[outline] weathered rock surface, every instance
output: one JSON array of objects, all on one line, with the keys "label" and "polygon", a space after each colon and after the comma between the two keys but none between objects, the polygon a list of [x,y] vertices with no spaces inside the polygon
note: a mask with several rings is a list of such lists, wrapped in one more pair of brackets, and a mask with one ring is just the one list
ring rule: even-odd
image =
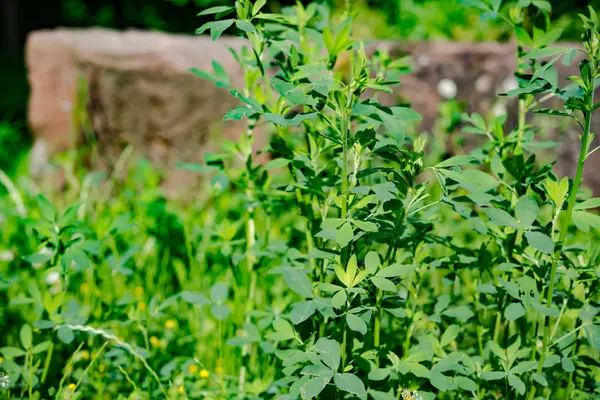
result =
[{"label": "weathered rock surface", "polygon": [[[88,110],[99,145],[109,160],[116,158],[127,144],[132,144],[138,153],[152,160],[155,165],[168,169],[170,186],[184,185],[191,177],[173,167],[176,162],[191,162],[200,160],[204,152],[217,148],[223,139],[232,139],[243,133],[243,124],[222,121],[222,116],[237,103],[227,91],[190,73],[188,68],[211,70],[211,60],[216,60],[225,67],[235,86],[241,82],[241,71],[226,47],[241,48],[243,40],[225,37],[214,43],[209,38],[137,31],[117,32],[103,29],[77,30],[58,29],[31,33],[27,45],[27,59],[31,89],[29,116],[31,127],[36,137],[47,141],[51,152],[66,149],[74,136],[72,109],[77,97],[77,82],[80,77],[86,78],[89,99]],[[513,84],[512,74],[516,66],[513,44],[482,43],[470,44],[437,42],[405,44],[382,42],[376,46],[388,48],[391,54],[413,54],[415,73],[404,77],[398,95],[408,100],[423,117],[421,129],[432,130],[437,119],[440,102],[455,89],[458,100],[467,104],[467,111],[485,113],[494,107],[506,107],[514,122],[514,101],[497,99],[496,93],[510,89]],[[576,164],[578,140],[576,131],[562,128],[558,119],[548,125],[548,136],[563,141],[558,171],[573,176]],[[600,192],[600,174],[596,173],[600,162],[600,151],[592,156],[586,171],[586,182]],[[558,66],[561,79],[578,72],[574,62],[570,67]],[[600,132],[600,122],[597,118],[594,122],[595,132]]]},{"label": "weathered rock surface", "polygon": [[31,92],[29,108],[29,123],[36,137],[47,141],[50,152],[63,151],[79,139],[72,136],[79,134],[73,120],[73,112],[78,96],[77,86],[83,77],[88,93],[87,110],[99,147],[109,162],[114,161],[129,143],[138,153],[148,158],[157,166],[167,169],[169,185],[185,185],[194,177],[174,167],[176,162],[191,162],[201,160],[205,151],[217,148],[222,139],[234,139],[243,128],[243,124],[223,121],[224,112],[236,105],[235,99],[225,90],[216,88],[214,84],[189,73],[191,67],[210,70],[213,59],[227,66],[234,83],[241,78],[240,70],[226,46],[239,47],[242,41],[226,38],[217,43],[200,38],[137,31],[119,32],[100,29],[84,30],[59,29],[54,31],[39,31],[30,35],[27,45],[27,59]]}]

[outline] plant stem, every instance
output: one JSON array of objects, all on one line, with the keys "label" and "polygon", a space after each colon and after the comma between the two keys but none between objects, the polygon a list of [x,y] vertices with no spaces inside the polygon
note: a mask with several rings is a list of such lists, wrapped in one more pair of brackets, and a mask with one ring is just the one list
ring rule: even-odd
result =
[{"label": "plant stem", "polygon": [[[570,398],[570,393],[573,387],[573,379],[574,371],[569,372],[567,388],[564,399],[567,400]],[[572,359],[575,355],[577,351],[578,346],[578,342],[577,341],[579,333],[576,333],[575,336],[574,342],[571,353],[571,357]],[[579,319],[578,318],[575,323],[576,326],[579,321]]]},{"label": "plant stem", "polygon": [[517,144],[519,149],[521,149],[522,142],[524,134],[524,129],[526,121],[526,112],[527,112],[525,103],[525,99],[519,99],[518,102],[518,139],[519,137],[518,144]]},{"label": "plant stem", "polygon": [[348,200],[347,196],[348,184],[347,168],[348,160],[348,117],[344,114],[342,121],[342,139],[343,149],[342,172],[342,200],[341,217],[344,221],[347,217],[347,210]]},{"label": "plant stem", "polygon": [[[592,111],[585,111],[585,123],[577,169],[575,179],[570,193],[565,217],[559,235],[557,245],[552,262],[546,301],[547,306],[551,307],[556,277],[556,271],[558,262],[562,254],[563,243],[566,237],[569,226],[570,225],[575,204],[579,187],[581,183],[584,164],[587,157],[588,143],[590,135]],[[550,331],[549,316],[544,317],[544,328],[542,349],[538,366],[537,373],[541,374],[546,355]],[[533,400],[536,391],[536,387],[533,383],[527,400]],[[591,103],[593,104],[593,95]]]}]

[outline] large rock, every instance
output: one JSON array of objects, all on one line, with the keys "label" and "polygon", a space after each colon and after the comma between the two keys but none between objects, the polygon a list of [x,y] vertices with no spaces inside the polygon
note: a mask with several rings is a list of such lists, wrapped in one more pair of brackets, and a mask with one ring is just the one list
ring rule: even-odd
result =
[{"label": "large rock", "polygon": [[[140,154],[150,159],[156,166],[167,168],[169,185],[185,185],[193,177],[173,167],[176,162],[194,162],[202,159],[204,152],[216,149],[223,139],[235,139],[243,129],[243,123],[223,122],[225,112],[236,105],[235,99],[225,90],[216,88],[214,84],[188,72],[191,67],[211,70],[211,61],[215,60],[226,66],[235,86],[242,79],[240,70],[226,46],[238,48],[243,44],[240,40],[224,38],[216,43],[201,37],[167,35],[162,33],[135,31],[119,32],[101,29],[81,30],[57,30],[32,32],[27,41],[27,60],[31,90],[29,109],[29,124],[36,137],[46,142],[50,153],[64,150],[82,139],[81,115],[86,111],[77,108],[78,99],[87,92],[87,113],[100,150],[109,163],[113,163],[128,144]],[[78,88],[83,82],[85,90]]]},{"label": "large rock", "polygon": [[[237,87],[242,82],[241,71],[226,47],[240,48],[244,41],[234,38],[222,38],[215,43],[208,38],[136,31],[118,32],[103,29],[77,30],[58,29],[31,33],[27,43],[27,59],[31,87],[30,124],[35,136],[47,142],[51,152],[66,149],[79,128],[73,126],[73,108],[77,98],[77,81],[84,77],[89,97],[87,109],[101,150],[108,160],[115,159],[127,144],[133,145],[137,152],[147,157],[160,167],[166,167],[172,185],[181,185],[182,179],[190,177],[173,167],[177,161],[190,162],[200,160],[204,152],[217,148],[222,139],[232,139],[243,133],[243,123],[222,122],[223,114],[237,103],[226,91],[190,73],[192,67],[209,70],[214,59],[224,66]],[[424,118],[420,129],[433,130],[440,106],[455,85],[458,100],[467,104],[467,111],[485,113],[496,107],[506,107],[514,125],[514,101],[498,99],[496,93],[509,89],[514,83],[513,72],[516,66],[513,43],[499,44],[494,43],[466,44],[439,42],[403,44],[391,42],[380,42],[374,46],[386,48],[395,55],[413,54],[415,70],[413,74],[403,77],[400,92],[390,102],[407,99]],[[573,175],[578,141],[577,132],[569,128],[562,129],[557,118],[545,127],[544,136],[562,140],[558,172]],[[600,152],[596,152],[586,171],[586,182],[600,189],[600,177],[593,165],[600,165]],[[575,62],[571,67],[558,66],[561,79],[578,72]],[[599,131],[597,118],[594,131]]]}]

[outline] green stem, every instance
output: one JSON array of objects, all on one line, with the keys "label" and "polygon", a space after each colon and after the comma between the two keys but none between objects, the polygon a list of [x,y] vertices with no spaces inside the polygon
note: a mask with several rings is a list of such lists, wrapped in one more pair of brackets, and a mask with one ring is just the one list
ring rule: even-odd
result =
[{"label": "green stem", "polygon": [[[569,198],[564,222],[560,231],[556,250],[552,262],[546,301],[547,307],[551,306],[555,284],[557,264],[562,254],[563,243],[566,237],[569,226],[570,225],[579,187],[581,183],[584,164],[587,157],[588,143],[590,136],[591,122],[592,112],[588,110],[585,114],[585,123],[577,169],[575,178]],[[549,316],[544,317],[544,328],[542,349],[538,366],[537,373],[541,374],[546,355],[550,331]],[[531,389],[529,393],[528,400],[533,400],[536,390],[536,386],[532,384]],[[593,104],[593,95],[591,101]]]},{"label": "green stem", "polygon": [[[573,371],[569,373],[568,379],[568,383],[564,399],[567,400],[570,398],[570,394],[572,389],[573,389],[573,379],[574,371]],[[571,358],[573,358],[577,352],[578,344],[577,339],[578,341],[578,332],[575,336],[575,338],[571,353]],[[576,325],[578,321],[578,319],[575,324]]]},{"label": "green stem", "polygon": [[527,112],[525,103],[525,99],[519,99],[518,102],[518,139],[519,137],[518,144],[517,144],[519,149],[521,149],[521,147],[524,135],[524,129],[526,121],[526,112]]},{"label": "green stem", "polygon": [[[381,304],[383,294],[382,290],[378,290],[377,294],[376,305],[376,309],[374,325],[373,344],[376,352],[379,353],[380,341],[380,336],[381,322],[383,311]],[[377,367],[379,367],[379,355],[378,353],[375,362]]]},{"label": "green stem", "polygon": [[348,160],[348,124],[347,117],[348,116],[344,115],[342,121],[342,141],[343,149],[342,172],[342,200],[341,217],[344,221],[347,217],[347,210],[348,200],[347,196],[348,184],[347,168]]}]

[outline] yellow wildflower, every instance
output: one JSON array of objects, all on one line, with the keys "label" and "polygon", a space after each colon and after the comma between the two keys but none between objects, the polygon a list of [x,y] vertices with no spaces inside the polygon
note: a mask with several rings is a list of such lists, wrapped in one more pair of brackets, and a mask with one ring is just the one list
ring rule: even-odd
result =
[{"label": "yellow wildflower", "polygon": [[137,286],[134,290],[135,295],[139,296],[143,295],[144,291],[144,290],[141,286]]},{"label": "yellow wildflower", "polygon": [[105,366],[102,364],[101,363],[98,367],[98,371],[102,373],[103,372],[105,371]]},{"label": "yellow wildflower", "polygon": [[177,325],[177,322],[175,321],[176,320],[170,319],[166,321],[165,325],[166,329],[171,330],[175,329]]},{"label": "yellow wildflower", "polygon": [[84,294],[90,293],[89,292],[89,285],[85,282],[80,285],[80,292]]},{"label": "yellow wildflower", "polygon": [[155,336],[151,336],[153,337],[150,337],[149,341],[152,346],[156,347],[160,346],[160,340]]},{"label": "yellow wildflower", "polygon": [[215,369],[215,372],[218,374],[222,374],[223,370],[221,366],[217,366]]},{"label": "yellow wildflower", "polygon": [[183,385],[182,385],[178,387],[178,392],[179,394],[183,394],[185,393],[185,389]]},{"label": "yellow wildflower", "polygon": [[199,374],[200,377],[203,378],[208,378],[209,374],[208,370],[202,369]]},{"label": "yellow wildflower", "polygon": [[188,372],[192,373],[193,374],[197,372],[198,372],[198,366],[194,364],[191,364],[188,368]]},{"label": "yellow wildflower", "polygon": [[70,383],[68,386],[68,388],[70,391],[74,391],[76,389],[76,385],[74,383]]},{"label": "yellow wildflower", "polygon": [[0,358],[0,362],[1,364],[4,360],[1,356]]},{"label": "yellow wildflower", "polygon": [[88,360],[90,357],[90,355],[88,351],[84,350],[80,352],[80,358],[83,360]]},{"label": "yellow wildflower", "polygon": [[146,304],[143,302],[138,302],[138,308],[140,311],[144,311],[146,308]]}]

